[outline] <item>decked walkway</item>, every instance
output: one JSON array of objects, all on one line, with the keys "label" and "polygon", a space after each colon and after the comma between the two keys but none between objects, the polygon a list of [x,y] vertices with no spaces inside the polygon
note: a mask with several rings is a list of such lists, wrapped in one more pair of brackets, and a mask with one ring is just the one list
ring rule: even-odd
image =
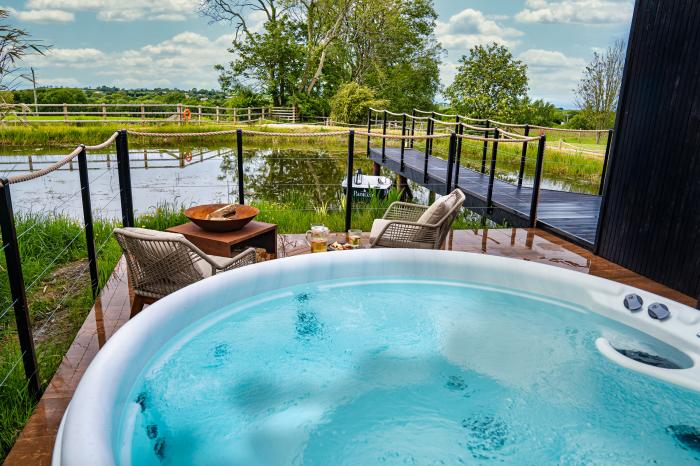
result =
[{"label": "decked walkway", "polygon": [[[591,248],[594,242],[601,200],[599,196],[545,189],[541,189],[536,226],[550,231],[580,245]],[[431,155],[428,160],[427,182],[424,177],[425,152],[406,147],[404,154],[404,169],[400,170],[400,148],[386,148],[384,161],[382,161],[381,148],[370,148],[370,157],[373,161],[439,194],[446,194],[447,161]],[[495,210],[487,216],[497,221],[506,221],[513,226],[526,226],[528,221],[533,190],[529,187],[519,187],[510,183],[495,179],[492,199]],[[468,196],[464,206],[481,212],[485,209],[489,182],[489,175],[460,166],[457,185]]]}]

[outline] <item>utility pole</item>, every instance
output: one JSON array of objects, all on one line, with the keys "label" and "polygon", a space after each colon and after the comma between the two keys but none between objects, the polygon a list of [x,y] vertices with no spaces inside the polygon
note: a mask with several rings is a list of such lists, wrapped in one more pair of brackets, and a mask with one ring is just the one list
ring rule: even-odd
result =
[{"label": "utility pole", "polygon": [[37,95],[36,88],[36,83],[35,72],[33,67],[31,67],[32,80],[33,86],[33,93],[34,101],[35,113],[38,113]]}]

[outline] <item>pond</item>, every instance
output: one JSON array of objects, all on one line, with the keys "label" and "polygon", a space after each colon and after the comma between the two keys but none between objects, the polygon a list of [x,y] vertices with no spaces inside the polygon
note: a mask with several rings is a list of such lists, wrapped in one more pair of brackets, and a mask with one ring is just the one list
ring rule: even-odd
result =
[{"label": "pond", "polygon": [[[130,150],[130,160],[134,207],[136,214],[144,213],[164,203],[186,206],[218,202],[238,202],[238,188],[236,156],[235,148],[223,146],[219,147],[190,147]],[[320,209],[341,207],[342,199],[341,183],[346,175],[347,151],[311,148],[283,149],[267,147],[244,151],[244,184],[246,203],[265,202],[282,204],[299,209]],[[13,204],[16,212],[62,214],[82,219],[82,206],[79,185],[77,160],[48,175],[32,181],[12,185]],[[116,153],[112,151],[91,152],[88,158],[92,208],[94,218],[116,219],[121,217]],[[40,155],[27,155],[28,150],[23,148],[0,155],[0,173],[5,177],[38,170],[64,157],[67,152],[65,148],[40,150]],[[544,179],[542,187],[569,191],[573,186],[565,181]],[[411,182],[410,186],[414,201],[425,203],[428,197],[427,190]],[[355,167],[371,174],[371,162],[361,154],[355,158]],[[498,177],[509,180],[517,179],[517,174],[504,167],[505,171],[498,170]],[[396,177],[392,172],[383,171],[382,175]],[[524,185],[531,184],[531,180],[526,177]]]}]

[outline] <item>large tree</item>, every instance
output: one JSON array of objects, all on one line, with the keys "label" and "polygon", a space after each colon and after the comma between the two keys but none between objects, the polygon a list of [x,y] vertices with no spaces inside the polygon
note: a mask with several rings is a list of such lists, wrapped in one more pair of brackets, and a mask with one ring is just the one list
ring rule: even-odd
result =
[{"label": "large tree", "polygon": [[348,17],[348,33],[343,48],[348,75],[347,79],[374,89],[378,97],[390,101],[393,109],[400,111],[410,111],[413,107],[427,108],[432,107],[433,99],[439,88],[439,67],[442,50],[434,36],[435,21],[437,17],[432,0],[357,0]]},{"label": "large tree", "polygon": [[445,89],[445,93],[453,108],[460,113],[478,118],[508,119],[516,117],[522,105],[526,100],[528,88],[527,67],[524,63],[515,59],[507,47],[495,43],[484,46],[478,45],[469,50],[469,56],[461,56],[454,82]]},{"label": "large tree", "polygon": [[612,123],[614,112],[616,111],[623,72],[625,57],[625,41],[617,40],[602,53],[595,52],[592,60],[586,67],[580,82],[575,92],[577,105],[582,110],[583,118],[591,122],[595,129],[608,129]]},{"label": "large tree", "polygon": [[[407,109],[413,105],[428,106],[439,86],[438,66],[441,50],[433,35],[436,14],[431,0],[203,0],[201,11],[215,21],[229,21],[237,33],[231,51],[235,57],[228,67],[219,66],[223,88],[229,90],[252,85],[271,97],[276,104],[300,103],[314,107],[313,101],[323,101],[327,111],[329,100],[345,82],[353,82],[370,87],[381,97],[390,99],[396,109]],[[262,31],[257,33],[249,22],[251,17],[262,18]]]}]

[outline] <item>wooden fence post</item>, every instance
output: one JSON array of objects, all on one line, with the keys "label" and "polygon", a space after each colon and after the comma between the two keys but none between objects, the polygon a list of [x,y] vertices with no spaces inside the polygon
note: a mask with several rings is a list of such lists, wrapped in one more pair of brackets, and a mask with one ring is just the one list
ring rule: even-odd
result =
[{"label": "wooden fence post", "polygon": [[219,119],[219,106],[216,106],[216,111],[215,109],[216,117],[216,121],[218,124],[220,120]]},{"label": "wooden fence post", "polygon": [[198,123],[202,124],[201,123],[202,113],[202,108],[200,104],[198,107]]},{"label": "wooden fence post", "polygon": [[64,103],[63,105],[64,121],[65,122],[69,121],[68,120],[68,109],[67,104]]},{"label": "wooden fence post", "polygon": [[102,107],[102,113],[103,121],[106,121],[107,119],[107,108],[105,104],[103,102]]}]

